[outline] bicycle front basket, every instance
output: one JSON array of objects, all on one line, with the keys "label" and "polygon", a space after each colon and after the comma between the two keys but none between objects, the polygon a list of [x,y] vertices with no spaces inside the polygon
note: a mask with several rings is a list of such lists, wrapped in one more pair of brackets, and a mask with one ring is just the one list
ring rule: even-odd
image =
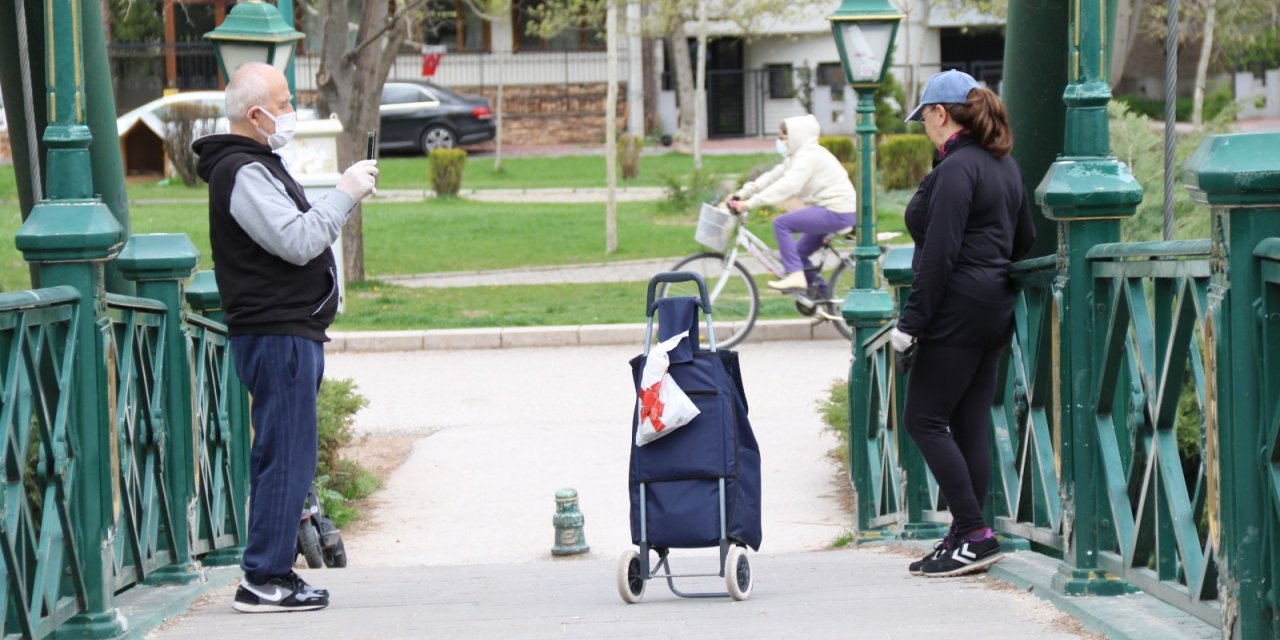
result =
[{"label": "bicycle front basket", "polygon": [[695,238],[698,243],[718,252],[725,251],[733,231],[733,223],[731,214],[713,205],[702,203]]}]

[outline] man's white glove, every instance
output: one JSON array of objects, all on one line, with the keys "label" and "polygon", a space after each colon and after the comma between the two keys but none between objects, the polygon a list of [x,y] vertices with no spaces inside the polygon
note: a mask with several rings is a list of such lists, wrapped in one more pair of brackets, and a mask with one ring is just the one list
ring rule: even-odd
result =
[{"label": "man's white glove", "polygon": [[890,338],[893,349],[898,352],[903,352],[915,342],[915,338],[901,331],[896,327],[891,330]]},{"label": "man's white glove", "polygon": [[378,171],[375,160],[363,160],[353,164],[342,174],[337,183],[336,188],[350,197],[357,203],[376,191],[376,178]]}]

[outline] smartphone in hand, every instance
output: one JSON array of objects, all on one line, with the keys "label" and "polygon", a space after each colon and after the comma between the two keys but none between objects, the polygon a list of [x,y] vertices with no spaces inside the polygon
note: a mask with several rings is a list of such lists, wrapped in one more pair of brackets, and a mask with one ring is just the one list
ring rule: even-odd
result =
[{"label": "smartphone in hand", "polygon": [[378,130],[369,130],[367,134],[367,159],[376,160],[378,155]]}]

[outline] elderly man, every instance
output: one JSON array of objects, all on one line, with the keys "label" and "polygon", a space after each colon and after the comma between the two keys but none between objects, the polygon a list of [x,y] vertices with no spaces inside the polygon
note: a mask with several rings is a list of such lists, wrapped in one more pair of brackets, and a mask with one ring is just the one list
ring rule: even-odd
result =
[{"label": "elderly man", "polygon": [[250,513],[242,568],[245,574],[234,600],[234,609],[245,612],[305,611],[324,608],[329,603],[329,592],[312,587],[292,570],[300,515],[317,466],[317,393],[323,376],[325,331],[336,315],[339,282],[331,248],[354,205],[375,191],[377,169],[375,160],[358,161],[343,173],[335,190],[311,204],[275,151],[291,142],[296,121],[286,80],[276,68],[261,63],[239,67],[226,90],[226,107],[231,133],[204,137],[192,144],[199,156],[198,173],[209,185],[210,243],[236,370],[252,394],[253,443],[250,465]]}]

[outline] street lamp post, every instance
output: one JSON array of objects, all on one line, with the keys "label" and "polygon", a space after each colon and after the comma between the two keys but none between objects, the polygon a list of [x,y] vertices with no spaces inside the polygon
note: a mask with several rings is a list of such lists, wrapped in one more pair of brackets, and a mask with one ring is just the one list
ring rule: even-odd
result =
[{"label": "street lamp post", "polygon": [[[870,430],[871,412],[851,405],[868,400],[854,393],[871,388],[872,369],[865,344],[890,321],[894,313],[893,300],[888,292],[878,288],[876,265],[880,253],[876,238],[875,148],[874,94],[887,73],[897,30],[903,16],[886,0],[845,0],[838,10],[829,17],[846,79],[859,95],[857,131],[860,149],[858,193],[860,224],[858,244],[854,252],[856,263],[854,288],[847,296],[842,307],[843,318],[853,329],[852,352],[848,384],[851,404],[850,433],[865,434]],[[865,438],[853,437],[850,441],[850,479],[857,497],[858,522],[865,525],[876,511],[874,482],[866,461],[870,452]]]},{"label": "street lamp post", "polygon": [[859,245],[855,253],[858,264],[855,276],[855,290],[871,290],[877,286],[874,265],[879,253],[876,239],[875,156],[874,137],[876,133],[874,95],[888,73],[897,31],[903,16],[886,0],[845,0],[837,11],[829,17],[847,82],[858,93],[857,122],[856,131],[859,139],[860,155],[858,166],[860,178],[858,187],[860,211]]},{"label": "street lamp post", "polygon": [[213,43],[215,56],[225,79],[229,82],[233,73],[242,65],[252,62],[262,62],[270,64],[285,73],[291,65],[296,42],[305,36],[290,26],[276,7],[258,0],[237,3],[219,26],[204,36]]}]

